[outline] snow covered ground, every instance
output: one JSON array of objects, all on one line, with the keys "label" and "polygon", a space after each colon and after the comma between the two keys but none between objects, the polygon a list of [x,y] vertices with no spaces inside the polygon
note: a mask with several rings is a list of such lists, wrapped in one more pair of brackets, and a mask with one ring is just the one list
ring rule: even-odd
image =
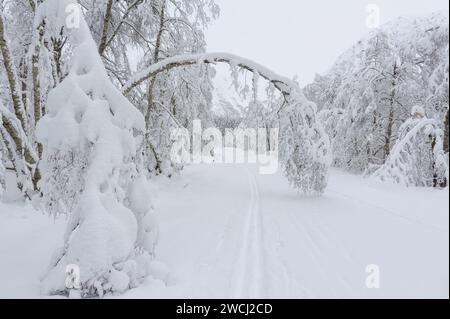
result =
[{"label": "snow covered ground", "polygon": [[[170,274],[167,279],[162,265],[159,278],[148,278],[142,286],[117,297],[134,298],[337,298],[418,298],[449,298],[449,190],[410,189],[377,183],[336,170],[332,171],[329,187],[323,197],[305,198],[296,194],[281,175],[257,175],[257,168],[250,165],[193,165],[173,180],[158,179],[159,193],[155,204],[159,217],[161,236],[156,258],[168,267]],[[39,297],[39,276],[46,269],[49,259],[55,248],[61,245],[65,220],[53,220],[19,204],[0,204],[0,298]],[[366,267],[373,264],[380,266],[380,289],[367,289],[366,284]]]}]

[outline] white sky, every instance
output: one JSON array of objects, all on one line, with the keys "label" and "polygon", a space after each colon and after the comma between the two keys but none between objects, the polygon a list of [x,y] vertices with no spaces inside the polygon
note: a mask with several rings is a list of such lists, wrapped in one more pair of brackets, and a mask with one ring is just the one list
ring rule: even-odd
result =
[{"label": "white sky", "polygon": [[399,16],[424,15],[437,11],[446,11],[448,16],[449,0],[309,0],[215,0],[221,8],[221,17],[213,23],[207,31],[208,52],[223,51],[233,53],[256,61],[285,76],[292,77],[298,74],[300,83],[304,85],[312,81],[316,73],[325,73],[332,65],[338,56],[369,32],[366,26],[366,4],[379,4],[381,24]]}]

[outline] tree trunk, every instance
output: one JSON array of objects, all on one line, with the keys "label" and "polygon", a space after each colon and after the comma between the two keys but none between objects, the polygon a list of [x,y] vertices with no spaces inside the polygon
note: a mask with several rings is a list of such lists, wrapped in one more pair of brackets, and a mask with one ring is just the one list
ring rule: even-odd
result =
[{"label": "tree trunk", "polygon": [[[63,38],[62,40],[62,30],[60,36],[60,38],[52,38],[51,41],[51,48],[48,47],[48,44],[44,43],[49,51],[52,52],[52,70],[54,81],[54,87],[55,87],[62,81],[63,77],[61,65],[62,52],[65,42]],[[45,110],[43,106],[43,115],[45,115]]]},{"label": "tree trunk", "polygon": [[[27,125],[26,116],[23,103],[20,95],[18,89],[19,88],[18,83],[17,73],[11,57],[11,52],[8,45],[7,40],[3,13],[0,11],[0,49],[3,59],[3,63],[6,73],[9,86],[12,103],[15,115],[24,133],[27,134]],[[9,119],[0,114],[0,118],[7,133],[11,138],[15,145],[15,151],[17,156],[24,158],[31,173],[36,164],[36,160],[33,155],[26,142],[23,141],[20,133]],[[40,178],[40,174],[38,172],[35,179],[33,176],[32,181],[35,189],[37,189],[38,178]],[[16,173],[18,176],[22,174],[29,175],[24,172],[19,172],[16,167]],[[9,147],[12,151],[12,146]]]},{"label": "tree trunk", "polygon": [[26,114],[27,114],[28,106],[28,96],[27,91],[28,93],[28,88],[27,81],[24,79],[27,79],[28,75],[28,69],[27,60],[25,57],[24,60],[23,58],[19,67],[19,75],[20,79],[23,79],[19,82],[21,82],[22,102],[24,107],[25,113]]},{"label": "tree trunk", "polygon": [[99,54],[102,56],[107,46],[109,25],[110,25],[111,20],[112,16],[112,8],[113,0],[108,0],[105,15],[103,22],[102,36],[101,39],[99,47]]},{"label": "tree trunk", "polygon": [[392,141],[393,126],[394,118],[394,111],[393,106],[391,106],[389,112],[388,123],[387,127],[385,144],[384,149],[384,160],[386,161],[390,154],[391,147]]},{"label": "tree trunk", "polygon": [[[166,5],[166,1],[163,1],[160,11],[160,18],[159,27],[156,39],[155,49],[153,57],[153,63],[157,63],[159,59],[160,55],[162,35],[164,30],[165,16]],[[146,125],[148,126],[150,122],[150,117],[154,102],[154,90],[156,82],[156,76],[151,78],[148,90],[148,109],[146,115]]]},{"label": "tree trunk", "polygon": [[439,186],[438,176],[436,170],[435,147],[436,149],[436,138],[434,135],[430,135],[429,138],[430,138],[431,150],[432,165],[433,179],[433,187],[436,188]]},{"label": "tree trunk", "polygon": [[[35,44],[33,49],[33,53],[31,57],[31,72],[33,91],[33,105],[34,125],[34,129],[42,116],[41,90],[40,77],[40,58],[41,48],[45,30],[45,23],[46,22],[42,21],[35,31]],[[36,166],[32,179],[33,184],[36,191],[38,188],[38,184],[41,178],[40,170],[37,165]],[[36,147],[38,155],[38,161],[41,159],[43,151],[43,147],[41,143],[36,142]]]},{"label": "tree trunk", "polygon": [[393,136],[393,127],[395,119],[395,112],[396,94],[396,90],[398,74],[398,68],[397,63],[394,64],[393,75],[391,93],[389,101],[389,111],[388,122],[386,132],[386,140],[384,148],[384,160],[386,161],[390,154]]},{"label": "tree trunk", "polygon": [[0,48],[2,55],[3,59],[3,63],[5,68],[11,96],[13,104],[15,115],[22,125],[22,129],[26,132],[26,118],[24,112],[24,108],[19,93],[17,79],[17,74],[15,70],[11,56],[11,53],[7,43],[6,37],[6,33],[4,21],[3,13],[0,12]]},{"label": "tree trunk", "polygon": [[444,144],[443,146],[445,153],[449,153],[449,110],[447,110],[447,111],[444,122]]},{"label": "tree trunk", "polygon": [[[31,74],[32,72],[33,96],[34,121],[35,126],[41,118],[42,113],[41,100],[41,89],[39,75],[39,68],[41,45],[44,33],[44,23],[42,23],[36,31],[37,33],[36,42],[31,60],[32,69]],[[39,158],[42,152],[42,146],[38,146],[39,152]]]},{"label": "tree trunk", "polygon": [[[15,145],[9,145],[6,136],[3,136],[3,139],[7,145],[8,150],[10,157],[12,163],[16,172],[17,177],[24,176],[31,176],[28,172],[22,170],[27,168],[22,165],[17,165],[16,162],[17,157],[24,158],[28,165],[35,165],[36,163],[32,155],[27,147],[23,145],[23,142],[14,126],[9,119],[4,116],[0,112],[0,120],[3,124],[5,132],[1,135],[8,134]],[[35,191],[37,188],[37,180],[32,179],[33,184]],[[31,169],[29,166],[28,168],[31,174]],[[22,189],[20,184],[18,189]]]},{"label": "tree trunk", "polygon": [[[151,117],[152,112],[154,104],[154,91],[156,83],[156,76],[151,78],[148,88],[147,104],[147,111],[145,115],[146,134],[145,135],[146,139],[146,143],[147,157],[151,153],[155,156],[157,163],[157,167],[154,169],[161,171],[160,164],[155,151],[151,145],[150,137]],[[155,49],[153,57],[153,63],[157,63],[159,59],[160,55],[162,35],[164,30],[165,16],[166,5],[166,1],[164,0],[161,5],[160,12],[160,16],[159,27],[156,39]]]}]

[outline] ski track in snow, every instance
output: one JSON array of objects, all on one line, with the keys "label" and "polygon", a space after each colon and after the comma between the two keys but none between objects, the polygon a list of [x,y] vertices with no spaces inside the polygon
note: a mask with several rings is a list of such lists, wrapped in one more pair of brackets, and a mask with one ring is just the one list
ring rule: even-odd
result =
[{"label": "ski track in snow", "polygon": [[[161,238],[157,250],[157,259],[167,265],[171,275],[167,284],[150,277],[139,287],[117,297],[130,298],[397,298],[448,298],[448,259],[449,243],[448,220],[448,191],[394,188],[373,186],[363,178],[333,170],[327,192],[320,198],[302,197],[292,190],[281,175],[259,175],[254,165],[195,165],[187,168],[182,175],[171,180],[161,178],[158,182],[160,193],[155,203],[161,226]],[[62,244],[65,220],[55,221],[28,208],[0,203],[0,296],[39,297],[38,279],[47,266],[54,249]],[[370,290],[365,287],[365,266],[374,263],[380,265],[382,274],[382,289]]]},{"label": "ski track in snow", "polygon": [[236,286],[234,294],[234,298],[260,298],[262,295],[262,285],[264,278],[264,272],[262,264],[262,228],[260,206],[260,196],[255,176],[247,169],[248,178],[250,193],[250,203],[246,215],[243,230],[242,240],[237,263],[236,274]]}]

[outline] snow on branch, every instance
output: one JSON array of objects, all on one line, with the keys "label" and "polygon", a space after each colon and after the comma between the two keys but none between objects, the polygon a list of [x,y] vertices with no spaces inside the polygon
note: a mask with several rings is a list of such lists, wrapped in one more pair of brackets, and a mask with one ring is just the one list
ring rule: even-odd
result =
[{"label": "snow on branch", "polygon": [[[62,249],[57,250],[46,274],[42,277],[41,290],[43,294],[59,294],[81,297],[101,297],[108,293],[121,293],[140,284],[149,273],[158,234],[157,225],[152,215],[151,196],[152,192],[141,167],[140,152],[145,124],[143,115],[122,95],[109,78],[88,25],[82,15],[79,28],[67,29],[67,36],[73,49],[68,76],[49,93],[46,105],[47,112],[37,124],[37,137],[44,147],[41,163],[43,178],[40,184],[43,195],[40,201],[42,207],[53,215],[70,214]],[[54,14],[53,22],[65,16],[64,4],[59,0],[47,1],[37,9],[44,15]],[[66,266],[75,264],[79,267],[81,275],[79,287],[68,287],[64,280]],[[74,0],[66,0],[70,5]]]},{"label": "snow on branch", "polygon": [[[428,186],[425,176],[430,180],[434,179],[437,180],[448,179],[448,160],[443,153],[442,148],[441,132],[438,124],[434,119],[422,118],[407,121],[400,130],[408,131],[399,140],[394,147],[386,163],[378,170],[374,173],[374,177],[382,181],[390,181],[408,186]],[[421,172],[419,176],[417,172]]]},{"label": "snow on branch", "polygon": [[169,71],[176,68],[194,65],[202,63],[208,64],[225,63],[233,67],[237,66],[252,73],[256,74],[273,84],[275,88],[279,91],[286,97],[290,95],[294,91],[299,89],[297,84],[293,81],[285,77],[279,75],[265,67],[251,60],[243,58],[239,56],[227,53],[205,53],[207,54],[186,55],[182,55],[171,57],[150,66],[134,75],[124,86],[122,90],[125,95],[145,81],[163,72]]}]

